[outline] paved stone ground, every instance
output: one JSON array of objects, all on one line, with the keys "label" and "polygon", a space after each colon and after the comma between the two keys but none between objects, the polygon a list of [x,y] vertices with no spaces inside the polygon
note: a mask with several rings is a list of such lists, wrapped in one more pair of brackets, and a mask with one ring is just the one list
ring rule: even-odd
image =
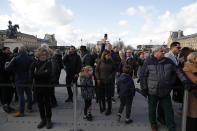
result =
[{"label": "paved stone ground", "polygon": [[[116,97],[117,102],[111,106],[113,107],[112,113],[110,116],[106,116],[100,113],[98,105],[95,100],[93,100],[92,113],[93,117],[93,121],[89,122],[83,119],[83,110],[84,104],[80,95],[78,94],[77,112],[78,128],[87,131],[122,131],[120,130],[127,131],[151,131],[150,126],[148,120],[148,116],[147,103],[144,97],[136,93],[133,104],[131,116],[134,121],[132,124],[126,125],[124,122],[125,113],[122,117],[120,124],[116,120],[116,115],[119,105],[119,99]],[[66,88],[58,87],[56,89],[56,95],[59,107],[53,108],[53,114],[52,119],[53,123],[53,127],[50,131],[70,131],[73,127],[73,108],[72,103],[66,103],[64,102],[67,96],[67,92]],[[12,130],[21,131],[34,131],[38,130],[37,125],[40,121],[38,110],[36,104],[33,107],[34,113],[26,113],[24,117],[20,118],[16,118],[12,117],[12,114],[7,114],[3,111],[0,106],[0,131],[14,131]],[[177,131],[180,131],[180,125],[181,117],[177,115],[176,111],[180,108],[180,105],[173,103],[175,111],[175,118],[177,125]],[[64,77],[65,79],[65,72],[63,71],[61,75],[60,83],[65,83]],[[166,127],[159,125],[159,131],[167,131]],[[12,106],[18,108],[18,103],[12,103]],[[43,131],[48,129],[42,128]],[[80,89],[78,93],[80,94]]]}]

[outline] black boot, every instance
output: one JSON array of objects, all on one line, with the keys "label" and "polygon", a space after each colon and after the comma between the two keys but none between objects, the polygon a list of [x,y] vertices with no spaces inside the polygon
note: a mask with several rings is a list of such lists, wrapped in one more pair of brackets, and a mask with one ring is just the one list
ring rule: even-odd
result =
[{"label": "black boot", "polygon": [[125,122],[127,124],[129,124],[133,122],[133,120],[131,119],[126,119]]},{"label": "black boot", "polygon": [[67,102],[73,102],[73,99],[72,98],[68,98],[64,101]]},{"label": "black boot", "polygon": [[46,120],[42,120],[38,125],[37,128],[39,129],[43,128],[46,124]]},{"label": "black boot", "polygon": [[49,118],[46,122],[46,127],[47,129],[51,129],[52,127],[52,123],[50,119]]},{"label": "black boot", "polygon": [[108,108],[105,114],[107,116],[111,114],[111,110],[109,109]]},{"label": "black boot", "polygon": [[91,113],[88,113],[87,118],[88,121],[92,121],[92,117]]}]

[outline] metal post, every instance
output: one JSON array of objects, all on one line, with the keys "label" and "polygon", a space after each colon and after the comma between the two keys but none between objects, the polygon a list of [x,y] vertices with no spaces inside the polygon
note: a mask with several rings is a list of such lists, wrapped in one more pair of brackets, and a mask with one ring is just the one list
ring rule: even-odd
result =
[{"label": "metal post", "polygon": [[76,83],[73,83],[73,89],[74,87],[73,92],[74,101],[73,99],[74,112],[74,125],[73,123],[74,129],[70,131],[84,131],[81,129],[77,129],[77,88]]},{"label": "metal post", "polygon": [[182,122],[182,127],[181,131],[186,131],[186,125],[187,117],[188,103],[188,92],[187,88],[184,92],[184,96],[183,107]]},{"label": "metal post", "polygon": [[74,85],[74,104],[73,102],[74,106],[74,131],[77,131],[77,106],[76,108],[77,104],[77,96],[76,92],[77,94],[76,90],[77,91],[76,87],[77,89],[75,82]]}]

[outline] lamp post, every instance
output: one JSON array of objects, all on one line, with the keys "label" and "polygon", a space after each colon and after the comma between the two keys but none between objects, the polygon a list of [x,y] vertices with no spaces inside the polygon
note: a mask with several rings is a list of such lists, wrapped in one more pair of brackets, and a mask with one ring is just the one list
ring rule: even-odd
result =
[{"label": "lamp post", "polygon": [[83,39],[81,38],[80,42],[81,40],[81,47],[82,45]]}]

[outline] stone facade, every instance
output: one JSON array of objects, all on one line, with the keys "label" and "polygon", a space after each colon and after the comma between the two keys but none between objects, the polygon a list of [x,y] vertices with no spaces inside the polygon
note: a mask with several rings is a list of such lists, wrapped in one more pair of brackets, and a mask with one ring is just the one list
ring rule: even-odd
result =
[{"label": "stone facade", "polygon": [[167,48],[167,45],[137,45],[137,50],[144,50],[142,49],[150,50],[155,47],[160,46],[164,46],[162,47]]},{"label": "stone facade", "polygon": [[[13,40],[15,41],[14,43],[16,43],[24,45],[27,49],[32,50],[34,50],[38,48],[41,44],[45,43],[49,45],[50,46],[57,46],[57,42],[55,38],[55,37],[54,33],[53,35],[45,34],[45,35],[44,39],[37,38],[37,36],[26,34],[19,32],[17,34],[17,39]],[[12,43],[13,44],[13,42],[10,43],[8,41],[10,40],[7,40],[6,34],[6,30],[0,30],[0,48],[4,47],[2,46],[14,46],[10,44]]]},{"label": "stone facade", "polygon": [[170,35],[170,36],[168,40],[168,46],[169,48],[171,43],[176,41],[179,42],[180,42],[182,48],[183,47],[188,47],[195,50],[197,49],[197,33],[195,34],[185,36],[183,35],[183,31],[179,30],[179,31],[172,32],[171,30]]}]

